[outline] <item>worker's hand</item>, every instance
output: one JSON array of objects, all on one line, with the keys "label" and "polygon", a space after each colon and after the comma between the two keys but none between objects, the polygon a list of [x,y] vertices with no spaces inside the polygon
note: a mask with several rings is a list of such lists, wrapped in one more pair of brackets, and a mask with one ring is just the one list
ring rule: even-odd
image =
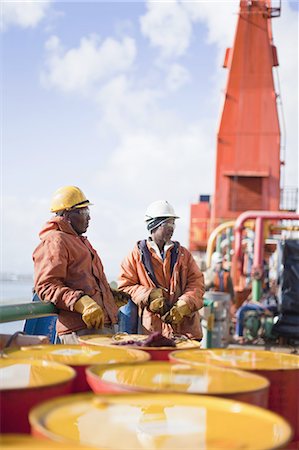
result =
[{"label": "worker's hand", "polygon": [[74,308],[76,312],[82,314],[82,319],[86,324],[88,329],[93,328],[100,329],[98,328],[103,328],[104,324],[104,313],[102,309],[90,296],[84,295],[75,303]]},{"label": "worker's hand", "polygon": [[156,288],[151,291],[151,292],[149,296],[149,302],[148,309],[152,312],[161,316],[162,316],[169,310],[169,306],[167,305],[167,301],[163,296],[163,292],[161,288]]},{"label": "worker's hand", "polygon": [[149,295],[149,303],[158,298],[162,298],[163,297],[163,293],[162,288],[155,288],[153,289],[152,289]]},{"label": "worker's hand", "polygon": [[121,291],[117,289],[110,288],[115,302],[118,308],[127,304],[131,297],[130,296],[130,295],[125,292]]},{"label": "worker's hand", "polygon": [[175,305],[171,308],[169,312],[165,314],[162,318],[163,321],[170,324],[175,325],[179,324],[183,319],[185,317],[190,315],[191,311],[187,304],[184,300],[178,300]]}]

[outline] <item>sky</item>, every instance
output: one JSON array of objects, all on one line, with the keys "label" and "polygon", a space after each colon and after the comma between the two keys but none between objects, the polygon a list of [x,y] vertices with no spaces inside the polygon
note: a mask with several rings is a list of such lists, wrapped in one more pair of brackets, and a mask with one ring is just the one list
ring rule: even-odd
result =
[{"label": "sky", "polygon": [[[109,280],[116,279],[121,261],[138,240],[147,236],[144,220],[145,209],[154,200],[167,199],[180,217],[174,237],[187,247],[191,203],[196,203],[200,194],[213,194],[217,131],[220,118],[228,70],[222,68],[226,47],[232,47],[239,8],[239,0],[207,0],[123,1],[11,1],[2,0],[1,5],[1,240],[1,272],[33,273],[32,252],[39,242],[38,232],[51,216],[49,211],[51,198],[55,190],[62,186],[78,185],[93,204],[87,236],[100,255]],[[286,186],[298,186],[298,1],[282,0],[281,17],[272,20],[274,43],[278,48],[279,67],[275,74],[276,85],[280,85],[280,98],[285,116],[281,120],[286,163],[284,177]],[[273,0],[273,7],[280,2]]]}]

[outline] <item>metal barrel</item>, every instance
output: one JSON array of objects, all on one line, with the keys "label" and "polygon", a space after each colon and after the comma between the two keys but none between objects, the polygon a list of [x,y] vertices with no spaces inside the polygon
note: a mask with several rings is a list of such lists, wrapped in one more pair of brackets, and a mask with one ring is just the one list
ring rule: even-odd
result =
[{"label": "metal barrel", "polygon": [[32,436],[28,434],[2,434],[0,437],[0,446],[1,450],[25,450],[23,449],[38,450],[44,449],[53,450],[78,450],[76,449],[85,450],[90,449],[90,447],[80,446],[73,444],[62,443],[38,438]]},{"label": "metal barrel", "polygon": [[206,363],[224,367],[244,370],[261,375],[268,379],[270,383],[269,398],[269,409],[283,416],[292,426],[294,430],[294,440],[299,442],[299,356],[278,352],[258,350],[242,349],[213,349],[209,350],[196,350],[192,352],[184,351],[171,353],[170,358],[172,361],[191,364],[197,364]]},{"label": "metal barrel", "polygon": [[1,428],[1,433],[30,433],[30,428],[28,418],[28,414],[31,408],[41,402],[54,397],[71,393],[72,383],[75,376],[75,371],[71,368],[67,366],[53,362],[27,359],[8,359],[0,358],[1,380],[0,396],[1,412],[0,424]]},{"label": "metal barrel", "polygon": [[200,312],[201,320],[203,331],[202,348],[222,348],[228,346],[230,339],[230,296],[228,293],[213,291],[207,291],[205,294],[205,299],[209,306],[205,306]]},{"label": "metal barrel", "polygon": [[146,449],[155,450],[183,449],[196,450],[203,448],[207,450],[224,449],[246,449],[265,450],[280,448],[287,444],[291,437],[291,429],[288,423],[281,417],[264,409],[241,402],[208,396],[176,394],[131,393],[98,395],[86,393],[66,396],[44,403],[31,410],[29,418],[33,435],[68,442],[78,443],[108,450]]},{"label": "metal barrel", "polygon": [[92,366],[87,369],[87,380],[94,392],[99,394],[103,393],[130,392],[176,393],[198,395],[209,395],[243,401],[261,407],[268,408],[269,381],[263,377],[243,371],[226,369],[204,364],[196,366],[185,364],[178,364],[160,361],[149,362],[132,365],[126,365],[122,364],[111,367]]},{"label": "metal barrel", "polygon": [[39,359],[57,362],[71,366],[75,370],[77,375],[73,382],[73,392],[83,392],[91,390],[86,380],[85,369],[89,366],[95,364],[111,364],[124,362],[131,363],[146,361],[149,359],[149,355],[145,352],[139,350],[116,347],[115,348],[84,345],[45,345],[22,347],[19,349],[5,349],[2,355],[7,358],[21,359],[28,358]]}]

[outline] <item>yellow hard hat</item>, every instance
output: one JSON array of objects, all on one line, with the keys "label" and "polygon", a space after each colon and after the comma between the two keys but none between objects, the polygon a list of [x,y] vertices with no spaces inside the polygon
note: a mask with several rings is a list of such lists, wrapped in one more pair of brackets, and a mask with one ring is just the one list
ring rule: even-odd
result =
[{"label": "yellow hard hat", "polygon": [[54,194],[52,198],[51,205],[51,212],[59,212],[59,211],[81,208],[85,207],[91,204],[82,191],[78,187],[74,186],[65,186],[58,189]]}]

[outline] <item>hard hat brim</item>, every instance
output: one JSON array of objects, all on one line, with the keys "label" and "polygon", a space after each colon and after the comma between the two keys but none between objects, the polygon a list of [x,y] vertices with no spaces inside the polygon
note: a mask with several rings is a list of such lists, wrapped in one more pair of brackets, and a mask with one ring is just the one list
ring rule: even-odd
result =
[{"label": "hard hat brim", "polygon": [[[164,215],[160,217],[163,218],[169,218],[178,219],[181,217],[174,215],[168,214],[164,214]],[[154,219],[158,218],[159,217],[155,217],[145,216],[145,221],[146,223]]]},{"label": "hard hat brim", "polygon": [[92,202],[91,204],[88,200],[84,202],[84,203],[70,207],[61,209],[60,210],[54,209],[56,210],[51,209],[52,214],[53,213],[57,213],[63,211],[71,211],[69,210],[84,208],[88,206],[93,206]]},{"label": "hard hat brim", "polygon": [[83,208],[89,206],[93,206],[93,204],[88,201],[85,202],[79,205],[76,205],[69,209],[76,209]]}]

